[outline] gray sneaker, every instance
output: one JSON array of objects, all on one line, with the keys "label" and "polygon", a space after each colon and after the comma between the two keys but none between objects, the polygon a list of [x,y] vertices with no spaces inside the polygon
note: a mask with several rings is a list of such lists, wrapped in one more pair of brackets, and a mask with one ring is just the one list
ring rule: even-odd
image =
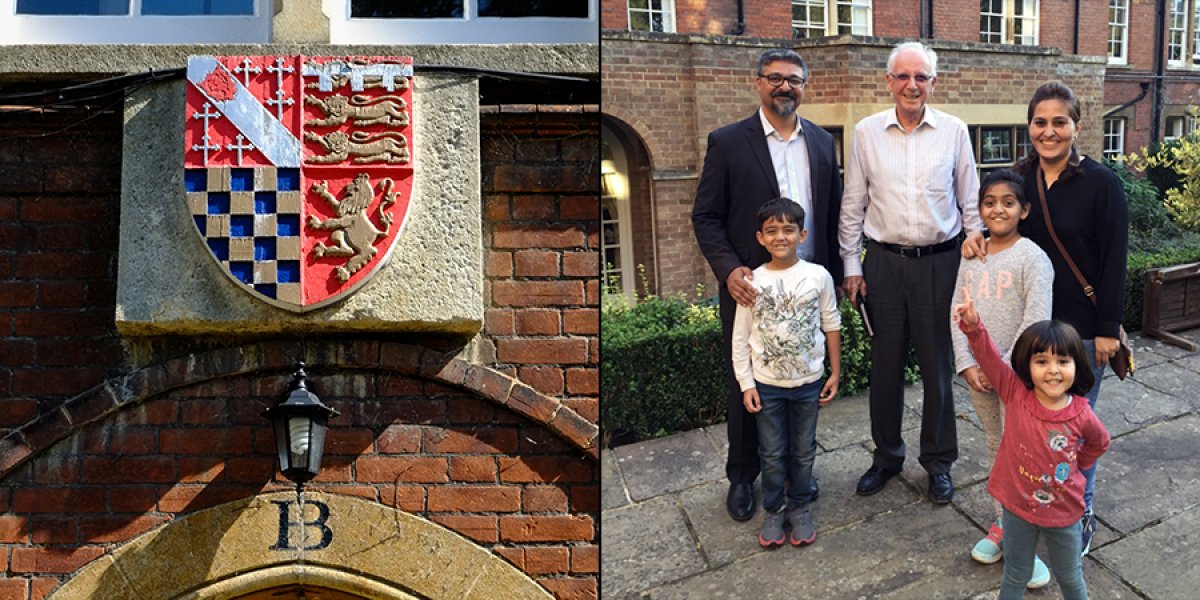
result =
[{"label": "gray sneaker", "polygon": [[784,526],[786,515],[785,511],[781,510],[775,513],[767,512],[764,521],[758,540],[760,545],[765,548],[782,545],[785,541],[786,537]]},{"label": "gray sneaker", "polygon": [[814,519],[809,508],[807,506],[793,509],[788,512],[788,519],[791,525],[790,543],[794,546],[797,546],[814,543],[816,536],[816,527]]}]

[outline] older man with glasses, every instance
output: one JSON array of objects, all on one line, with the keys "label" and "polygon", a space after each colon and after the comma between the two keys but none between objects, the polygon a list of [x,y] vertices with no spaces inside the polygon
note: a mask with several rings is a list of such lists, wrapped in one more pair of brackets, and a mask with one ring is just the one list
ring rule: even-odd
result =
[{"label": "older man with glasses", "polygon": [[[763,202],[783,196],[803,206],[806,215],[804,226],[810,234],[796,252],[802,259],[824,266],[840,284],[842,269],[836,234],[842,191],[832,135],[795,113],[811,76],[802,57],[791,49],[775,49],[764,52],[758,59],[754,86],[762,105],[748,118],[716,130],[709,135],[707,151],[691,218],[700,248],[718,280],[721,316],[728,383],[727,422],[729,449],[726,470],[730,485],[726,508],[734,520],[750,520],[757,507],[752,485],[759,473],[758,434],[754,417],[744,409],[740,387],[733,375],[731,359],[732,324],[737,304],[753,306],[755,294],[750,271],[769,260],[769,254],[754,238],[759,226],[755,215]],[[816,482],[811,481],[812,501],[817,498]]]},{"label": "older man with glasses", "polygon": [[[888,57],[886,79],[896,106],[858,122],[847,161],[839,236],[845,272],[843,287],[851,302],[863,299],[875,333],[872,341],[869,404],[872,437],[875,445],[873,464],[857,483],[857,494],[866,496],[879,492],[903,467],[906,451],[901,432],[904,408],[903,377],[910,342],[916,351],[924,389],[919,462],[929,475],[928,494],[933,503],[948,504],[955,491],[949,470],[958,455],[952,388],[953,350],[949,327],[951,302],[954,296],[960,241],[977,246],[982,242],[982,224],[976,203],[979,184],[967,127],[962,120],[926,106],[937,79],[937,53],[918,42],[898,44]],[[867,237],[865,259],[862,253],[863,236]]]}]

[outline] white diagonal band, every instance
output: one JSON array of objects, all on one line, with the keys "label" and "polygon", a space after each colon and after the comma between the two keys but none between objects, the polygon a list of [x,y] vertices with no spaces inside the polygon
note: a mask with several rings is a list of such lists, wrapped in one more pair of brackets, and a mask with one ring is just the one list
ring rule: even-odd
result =
[{"label": "white diagonal band", "polygon": [[[187,75],[189,81],[268,159],[275,167],[301,167],[301,141],[265,108],[242,83],[212,56],[189,56]],[[235,94],[230,100],[218,100],[211,97],[200,84],[216,69],[222,69],[235,87]]]}]

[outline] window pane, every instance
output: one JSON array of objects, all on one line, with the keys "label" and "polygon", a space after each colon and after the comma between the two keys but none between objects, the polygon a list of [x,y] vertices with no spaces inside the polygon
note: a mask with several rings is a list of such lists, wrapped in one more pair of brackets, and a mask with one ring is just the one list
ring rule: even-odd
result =
[{"label": "window pane", "polygon": [[253,0],[142,0],[142,14],[149,15],[252,15],[254,11]]},{"label": "window pane", "polygon": [[629,0],[628,3],[629,8],[636,9],[646,10],[648,7],[647,0]]},{"label": "window pane", "polygon": [[645,12],[631,12],[629,16],[630,20],[629,26],[631,31],[650,31],[649,14]]},{"label": "window pane", "polygon": [[1011,134],[1012,130],[1008,128],[999,129],[991,128],[983,128],[981,132],[981,163],[1012,162]]},{"label": "window pane", "polygon": [[420,2],[396,2],[392,0],[351,0],[351,18],[463,18],[463,0],[424,0]]},{"label": "window pane", "polygon": [[129,13],[129,0],[17,0],[16,14],[55,15],[125,15]]},{"label": "window pane", "polygon": [[478,0],[478,14],[482,17],[555,17],[588,18],[588,0]]}]

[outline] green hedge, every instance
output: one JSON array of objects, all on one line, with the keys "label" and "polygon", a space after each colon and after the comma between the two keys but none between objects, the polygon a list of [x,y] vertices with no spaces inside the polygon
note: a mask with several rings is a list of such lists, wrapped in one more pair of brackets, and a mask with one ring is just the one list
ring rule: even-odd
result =
[{"label": "green hedge", "polygon": [[1124,317],[1124,325],[1127,331],[1140,330],[1141,326],[1146,272],[1151,269],[1189,263],[1200,262],[1200,234],[1185,234],[1170,246],[1158,252],[1130,252],[1127,261],[1126,302]]},{"label": "green hedge", "polygon": [[[713,424],[725,419],[726,374],[721,341],[720,323],[712,301],[695,306],[679,299],[652,298],[631,306],[607,303],[601,317],[601,413],[606,445],[624,443]],[[839,307],[843,322],[843,359],[841,395],[849,395],[865,389],[868,383],[870,341],[863,330],[858,313],[844,300]],[[912,383],[918,376],[914,355],[910,352],[906,379]]]}]

